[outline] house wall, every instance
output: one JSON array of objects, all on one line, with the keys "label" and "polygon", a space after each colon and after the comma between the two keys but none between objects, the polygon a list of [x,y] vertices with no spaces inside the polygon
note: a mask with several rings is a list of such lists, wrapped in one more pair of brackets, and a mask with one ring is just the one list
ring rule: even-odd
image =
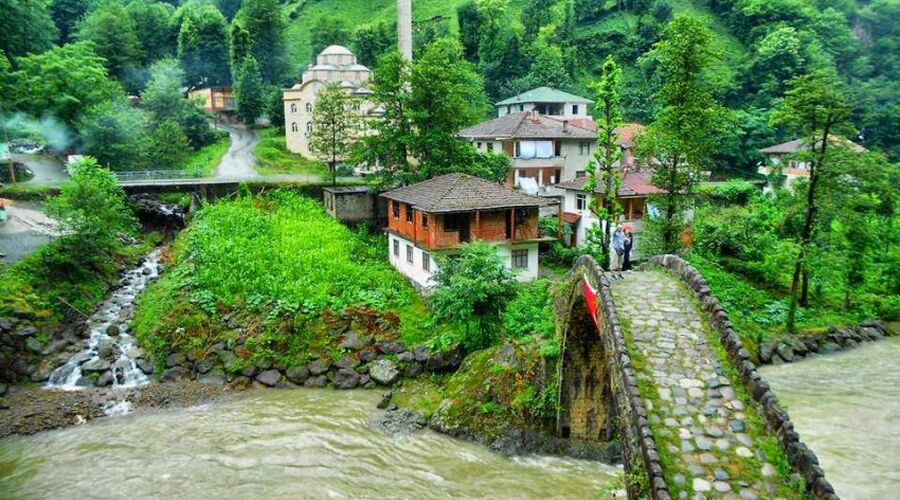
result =
[{"label": "house wall", "polygon": [[[313,156],[309,149],[309,142],[308,125],[312,123],[312,109],[314,109],[316,93],[325,85],[320,82],[316,81],[307,83],[299,89],[288,89],[283,91],[283,96],[285,119],[286,146],[288,150],[308,158]],[[308,111],[307,104],[311,104],[313,108]]]},{"label": "house wall", "polygon": [[[545,106],[550,108],[554,108],[552,113],[541,113],[550,116],[575,117],[588,117],[588,105],[583,103],[573,103],[569,102],[560,104],[558,103],[545,103],[523,102],[518,104],[497,106],[499,118],[508,114],[534,110],[537,106]],[[577,113],[573,113],[573,106],[578,106]]]},{"label": "house wall", "polygon": [[[564,211],[581,215],[581,219],[576,224],[574,233],[576,246],[584,247],[586,243],[587,233],[590,228],[598,225],[602,228],[604,223],[598,218],[586,207],[581,210],[577,209],[577,195],[586,193],[566,189],[564,196]],[[632,224],[634,232],[634,244],[632,248],[632,259],[637,259],[640,255],[641,234],[643,227],[643,221],[647,213],[647,198],[643,197],[636,198],[620,198],[619,203],[623,206],[625,219],[619,222]],[[597,196],[598,203],[603,203],[603,196]],[[614,231],[617,224],[613,224],[610,231]]]},{"label": "house wall", "polygon": [[[427,248],[445,248],[457,246],[461,243],[459,231],[445,231],[445,214],[428,214],[428,228],[424,225],[421,211],[413,209],[413,222],[407,221],[407,214],[411,207],[405,203],[389,200],[387,208],[388,230]],[[492,242],[506,241],[506,223],[510,220],[514,230],[514,240],[538,239],[538,208],[527,208],[524,223],[515,224],[513,209],[496,210],[474,211],[466,213],[469,219],[470,241],[477,239]],[[399,217],[394,217],[393,206],[396,202],[398,206]]]},{"label": "house wall", "polygon": [[758,169],[758,173],[765,175],[769,175],[780,170],[781,175],[785,175],[785,187],[790,188],[795,181],[800,178],[809,178],[809,163],[800,161],[791,161],[786,159],[784,155],[776,154],[771,154],[766,156],[766,165],[761,165]]},{"label": "house wall", "polygon": [[[517,177],[529,177],[536,178],[540,175],[540,186],[549,185],[552,176],[555,183],[563,182],[576,179],[579,172],[583,173],[588,163],[592,160],[597,148],[597,142],[596,138],[580,140],[560,140],[560,155],[555,155],[549,158],[538,158],[524,159],[515,157],[515,140],[498,141],[485,138],[471,140],[472,145],[481,152],[487,152],[489,144],[493,144],[493,152],[505,154],[513,159],[512,167],[507,179],[507,185],[514,188]],[[556,169],[560,169],[560,178],[555,178]],[[586,143],[585,147],[581,147],[581,143]]]},{"label": "house wall", "polygon": [[[389,232],[387,249],[390,263],[402,274],[411,280],[423,290],[434,286],[433,277],[438,268],[433,254],[427,249],[417,245],[411,240]],[[512,268],[512,251],[517,250],[528,250],[527,268],[520,268],[515,270],[517,280],[523,282],[532,280],[537,278],[539,273],[538,243],[530,243],[509,245],[504,243],[498,244],[496,248],[498,253],[503,259],[507,268]],[[423,266],[425,255],[430,257],[430,270],[425,270]],[[411,248],[413,258],[411,263],[407,257],[407,248]],[[396,243],[398,250],[397,255],[393,252]]]}]

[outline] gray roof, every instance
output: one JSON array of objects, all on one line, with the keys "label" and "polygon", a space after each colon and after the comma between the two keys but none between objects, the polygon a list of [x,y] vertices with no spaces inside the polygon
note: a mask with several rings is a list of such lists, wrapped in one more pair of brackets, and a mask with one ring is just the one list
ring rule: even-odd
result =
[{"label": "gray roof", "polygon": [[[762,154],[788,154],[807,149],[805,140],[798,139],[797,139],[758,150]],[[842,137],[829,135],[829,144],[838,143],[857,152],[865,152],[865,148]],[[815,142],[818,144],[818,140]]]},{"label": "gray roof", "polygon": [[522,112],[509,114],[460,130],[458,136],[471,139],[484,138],[550,139],[596,139],[596,133],[575,125],[571,122],[531,112]]},{"label": "gray roof", "polygon": [[523,103],[578,103],[593,104],[593,101],[583,97],[559,90],[547,87],[538,87],[496,103],[496,106],[509,105]]},{"label": "gray roof", "polygon": [[382,197],[410,204],[415,208],[428,213],[456,212],[524,207],[535,207],[547,204],[547,201],[540,197],[527,195],[500,184],[462,173],[451,173],[429,179],[425,181],[383,193]]}]

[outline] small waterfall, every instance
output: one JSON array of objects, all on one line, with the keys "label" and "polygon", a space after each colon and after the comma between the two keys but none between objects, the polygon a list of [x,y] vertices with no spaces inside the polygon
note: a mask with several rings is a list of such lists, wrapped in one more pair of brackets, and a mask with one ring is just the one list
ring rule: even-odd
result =
[{"label": "small waterfall", "polygon": [[[114,389],[126,389],[147,383],[149,379],[141,368],[141,363],[146,363],[143,351],[129,332],[129,323],[133,315],[133,304],[136,297],[148,284],[159,276],[162,248],[157,248],[149,254],[140,265],[124,274],[111,294],[86,321],[90,334],[83,351],[75,355],[52,373],[45,387],[66,390],[78,390],[95,385],[89,374],[98,374],[97,385],[110,386]],[[117,414],[126,413],[131,404],[124,400],[110,404],[107,413]]]}]

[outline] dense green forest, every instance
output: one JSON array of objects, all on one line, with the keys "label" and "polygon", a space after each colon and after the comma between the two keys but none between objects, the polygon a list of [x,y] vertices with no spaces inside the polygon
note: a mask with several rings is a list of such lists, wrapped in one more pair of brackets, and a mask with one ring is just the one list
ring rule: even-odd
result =
[{"label": "dense green forest", "polygon": [[[722,133],[714,160],[718,168],[751,170],[759,160],[756,149],[792,138],[790,132],[771,126],[770,120],[792,77],[813,71],[829,72],[844,82],[853,109],[848,135],[868,148],[898,158],[898,32],[900,4],[897,0],[854,1],[850,0],[626,0],[599,2],[591,0],[421,0],[414,2],[414,35],[417,55],[432,40],[447,35],[458,37],[467,58],[483,77],[487,99],[495,101],[536,85],[550,85],[592,97],[591,87],[606,56],[611,55],[623,69],[622,98],[625,119],[649,124],[658,110],[654,95],[661,81],[654,46],[671,17],[683,12],[703,21],[714,33],[710,78],[716,99],[736,113]],[[111,142],[110,131],[135,131],[134,121],[141,122],[164,148],[152,148],[145,138],[115,137],[133,168],[163,161],[187,162],[177,154],[185,140],[196,150],[213,139],[196,137],[198,120],[181,113],[156,117],[120,112],[126,95],[142,95],[151,88],[154,64],[175,59],[182,71],[159,67],[156,75],[179,79],[181,86],[236,85],[246,120],[267,114],[280,118],[279,88],[293,84],[318,50],[331,43],[346,44],[357,53],[362,63],[375,67],[378,57],[395,47],[395,3],[391,0],[296,0],[281,4],[274,0],[189,0],[184,3],[137,0],[0,0],[4,15],[0,23],[0,104],[4,113],[25,112],[36,119],[53,117],[62,128],[54,137],[61,146],[81,145],[102,160],[111,153],[97,150],[95,144]],[[150,158],[150,149],[168,150],[173,158]],[[117,127],[97,127],[115,120]]]}]

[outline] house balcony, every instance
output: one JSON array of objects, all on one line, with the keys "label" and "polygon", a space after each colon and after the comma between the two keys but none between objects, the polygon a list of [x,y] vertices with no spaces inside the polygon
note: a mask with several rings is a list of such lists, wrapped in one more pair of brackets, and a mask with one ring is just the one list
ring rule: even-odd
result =
[{"label": "house balcony", "polygon": [[513,158],[513,168],[558,168],[562,169],[565,165],[566,160],[566,156],[555,156],[547,158]]}]

